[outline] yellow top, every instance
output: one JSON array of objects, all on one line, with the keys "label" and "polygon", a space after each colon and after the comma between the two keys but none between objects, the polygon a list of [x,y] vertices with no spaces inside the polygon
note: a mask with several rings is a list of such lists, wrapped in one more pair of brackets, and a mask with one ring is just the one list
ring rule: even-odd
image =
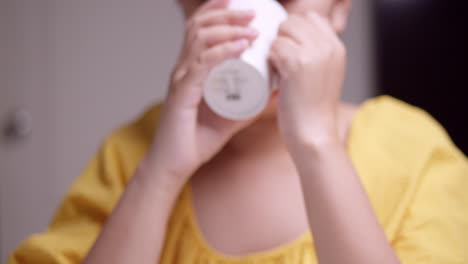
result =
[{"label": "yellow top", "polygon": [[[468,263],[468,162],[465,156],[455,147],[442,127],[424,111],[387,96],[382,96],[368,101],[360,107],[353,121],[349,137],[348,151],[388,238],[403,263]],[[97,154],[71,188],[46,232],[34,235],[25,240],[11,256],[8,263],[12,264],[27,263],[79,263],[93,244],[106,218],[111,212],[141,158],[148,149],[159,114],[159,107],[153,107],[139,120],[117,131],[107,138]],[[240,257],[227,256],[217,252],[206,243],[196,223],[191,207],[190,188],[186,187],[180,196],[174,208],[168,228],[165,246],[160,264],[194,263],[232,264],[253,263],[317,263],[312,238],[308,232],[287,244],[271,250]],[[356,244],[361,242],[356,236]]]}]

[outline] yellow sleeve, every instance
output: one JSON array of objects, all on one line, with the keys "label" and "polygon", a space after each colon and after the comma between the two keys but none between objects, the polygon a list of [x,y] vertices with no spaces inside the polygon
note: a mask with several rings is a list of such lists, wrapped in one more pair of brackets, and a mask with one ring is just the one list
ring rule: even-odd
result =
[{"label": "yellow sleeve", "polygon": [[58,210],[46,232],[33,235],[25,240],[10,257],[7,263],[12,264],[31,264],[35,263],[62,264],[75,264],[80,263],[94,242],[102,226],[124,189],[125,181],[119,160],[119,156],[112,141],[108,139],[97,154],[91,161],[83,173],[72,186]]},{"label": "yellow sleeve", "polygon": [[402,263],[415,264],[449,263],[454,264],[468,263],[468,162],[465,156],[447,138],[441,142],[438,142],[430,153],[420,176],[417,190],[409,207],[395,240],[394,245]]}]

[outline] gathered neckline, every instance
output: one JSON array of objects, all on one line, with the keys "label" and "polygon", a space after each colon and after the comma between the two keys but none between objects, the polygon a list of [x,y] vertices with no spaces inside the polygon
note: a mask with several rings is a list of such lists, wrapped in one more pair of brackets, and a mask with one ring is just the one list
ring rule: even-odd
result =
[{"label": "gathered neckline", "polygon": [[219,251],[213,247],[207,242],[198,222],[194,208],[192,196],[192,189],[189,181],[186,186],[184,191],[186,199],[183,199],[187,210],[187,216],[192,229],[195,236],[199,243],[199,245],[203,247],[205,251],[209,252],[209,254],[219,259],[226,261],[236,262],[250,260],[255,260],[267,258],[274,258],[282,255],[289,251],[293,248],[300,244],[305,243],[312,243],[312,236],[310,230],[303,233],[291,241],[282,244],[273,248],[265,250],[250,253],[243,255],[231,255],[223,253]]}]

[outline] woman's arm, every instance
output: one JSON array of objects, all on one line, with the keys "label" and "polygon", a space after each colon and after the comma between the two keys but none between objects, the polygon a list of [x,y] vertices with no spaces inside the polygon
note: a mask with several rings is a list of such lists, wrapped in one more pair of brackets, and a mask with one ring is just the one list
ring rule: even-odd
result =
[{"label": "woman's arm", "polygon": [[314,12],[303,16],[291,15],[287,21],[281,25],[278,37],[272,47],[270,59],[278,74],[277,84],[279,89],[278,110],[279,126],[288,149],[300,175],[309,222],[315,242],[319,262],[323,264],[370,264],[381,263],[394,264],[399,262],[385,235],[383,230],[379,224],[364,190],[348,156],[343,141],[338,135],[338,112],[340,96],[344,77],[346,55],[345,48],[328,20]]},{"label": "woman's arm", "polygon": [[185,42],[178,62],[172,74],[169,92],[161,113],[151,149],[133,177],[86,259],[85,264],[106,263],[137,263],[141,264],[157,263],[160,257],[167,223],[171,210],[180,190],[194,172],[205,162],[211,159],[236,132],[248,125],[250,121],[228,121],[206,110],[206,106],[201,104],[203,83],[212,68],[227,59],[239,57],[257,37],[258,33],[246,27],[255,16],[253,12],[227,10],[228,0],[211,0],[203,4],[186,23]]},{"label": "woman's arm", "polygon": [[167,222],[178,193],[179,187],[169,181],[163,181],[160,179],[166,179],[175,178],[167,172],[155,170],[153,166],[147,166],[141,165],[129,183],[118,204],[109,218],[106,223],[93,247],[84,261],[85,264],[98,263],[155,263],[159,259],[164,240]]},{"label": "woman's arm", "polygon": [[309,223],[314,239],[318,256],[320,263],[346,263],[350,264],[377,263],[398,263],[398,259],[386,238],[382,228],[379,224],[366,194],[355,171],[344,146],[336,141],[326,142],[308,142],[301,148],[293,150],[293,157],[301,179],[305,202]]}]

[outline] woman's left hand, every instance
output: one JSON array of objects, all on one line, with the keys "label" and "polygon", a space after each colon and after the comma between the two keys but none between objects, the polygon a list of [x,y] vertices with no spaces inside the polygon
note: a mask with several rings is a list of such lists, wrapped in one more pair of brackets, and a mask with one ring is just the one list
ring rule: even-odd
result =
[{"label": "woman's left hand", "polygon": [[[310,14],[304,17],[292,16],[281,26],[278,38],[272,47],[271,58],[272,64],[277,71],[279,94],[277,109],[281,133],[293,160],[299,176],[310,229],[314,238],[315,249],[319,263],[400,263],[380,224],[358,175],[338,133],[338,116],[340,93],[343,85],[345,62],[345,48],[328,22],[317,14]],[[359,234],[365,244],[355,244],[356,230],[366,230]],[[330,248],[340,248],[335,252]],[[372,248],[371,252],[366,248]]]},{"label": "woman's left hand", "polygon": [[338,128],[338,113],[341,91],[343,85],[346,57],[346,51],[344,45],[328,21],[317,13],[311,12],[304,16],[292,15],[280,26],[278,37],[272,45],[270,56],[270,61],[275,71],[273,84],[278,86],[279,94],[277,109],[280,129],[286,144],[290,150],[294,150],[301,146],[307,146],[319,144],[339,143]]}]

